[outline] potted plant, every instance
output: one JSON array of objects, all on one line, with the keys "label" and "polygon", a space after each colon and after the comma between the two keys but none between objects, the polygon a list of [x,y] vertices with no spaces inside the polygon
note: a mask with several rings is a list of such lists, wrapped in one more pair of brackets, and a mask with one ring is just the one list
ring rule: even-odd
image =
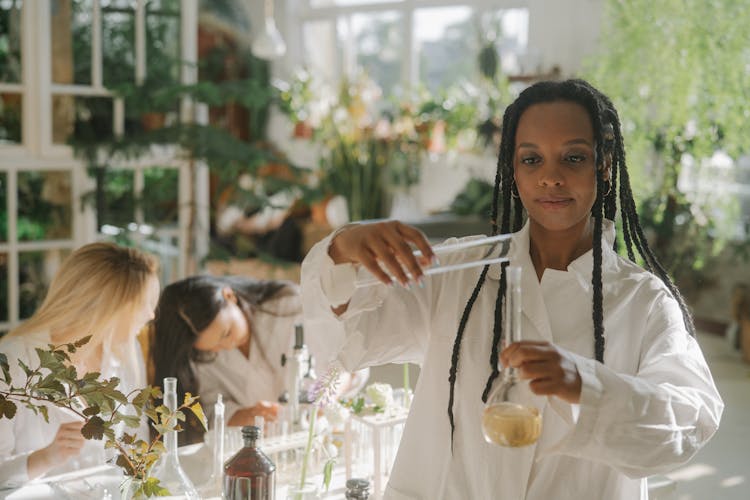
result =
[{"label": "potted plant", "polygon": [[[18,361],[27,378],[23,384],[13,385],[8,357],[0,352],[0,377],[3,383],[0,387],[0,418],[14,419],[18,403],[32,409],[41,418],[48,419],[48,405],[62,408],[78,416],[84,423],[81,432],[85,439],[105,440],[104,447],[115,451],[115,462],[127,477],[122,486],[129,489],[130,498],[143,498],[170,494],[156,478],[151,476],[152,467],[165,450],[161,438],[167,432],[180,429],[179,422],[185,419],[184,411],[191,411],[206,428],[206,420],[197,397],[187,394],[183,402],[173,411],[155,402],[163,396],[160,388],[149,386],[126,395],[117,389],[119,382],[118,378],[102,379],[100,373],[94,372],[79,375],[70,362],[70,356],[87,343],[89,336],[75,342],[36,350],[39,360],[37,366],[28,366]],[[134,433],[124,432],[119,436],[114,428],[121,423],[132,429],[139,427],[142,416],[147,418],[154,431],[154,437],[148,442],[138,438]]]}]

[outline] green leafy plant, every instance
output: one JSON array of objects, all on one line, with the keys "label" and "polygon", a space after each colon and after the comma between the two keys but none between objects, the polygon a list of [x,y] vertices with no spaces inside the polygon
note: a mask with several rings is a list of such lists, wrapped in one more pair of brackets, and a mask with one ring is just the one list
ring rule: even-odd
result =
[{"label": "green leafy plant", "polygon": [[695,292],[710,284],[712,263],[717,255],[729,247],[734,247],[732,229],[737,227],[738,208],[731,197],[686,192],[680,182],[687,163],[697,170],[719,150],[735,160],[747,152],[748,122],[750,102],[746,97],[750,82],[747,66],[750,61],[746,27],[750,21],[750,10],[730,0],[703,2],[696,0],[666,0],[661,2],[608,0],[605,5],[602,49],[589,62],[585,76],[611,97],[622,115],[631,181],[637,198],[643,201],[640,210],[644,215],[642,222],[657,255],[679,284]]},{"label": "green leafy plant", "polygon": [[[183,403],[173,412],[163,405],[157,405],[156,401],[162,398],[161,388],[151,386],[124,394],[117,389],[119,378],[101,379],[101,373],[91,372],[79,376],[75,367],[71,363],[71,356],[90,340],[90,336],[74,342],[60,345],[48,345],[48,349],[35,349],[39,359],[38,365],[28,366],[21,360],[16,361],[26,376],[23,385],[14,385],[8,360],[5,354],[0,353],[0,366],[3,383],[0,387],[0,418],[14,419],[19,403],[48,421],[48,405],[64,409],[78,416],[84,423],[81,432],[85,439],[105,440],[104,448],[116,450],[115,462],[137,486],[133,492],[136,498],[169,495],[168,490],[161,486],[158,479],[150,476],[151,468],[165,450],[161,437],[170,430],[181,431],[180,422],[185,420],[185,411],[191,411],[206,428],[206,420],[197,396],[186,394]],[[121,423],[131,428],[139,428],[142,416],[147,417],[156,434],[150,442],[140,439],[133,433],[124,432],[119,436],[114,428]]]}]

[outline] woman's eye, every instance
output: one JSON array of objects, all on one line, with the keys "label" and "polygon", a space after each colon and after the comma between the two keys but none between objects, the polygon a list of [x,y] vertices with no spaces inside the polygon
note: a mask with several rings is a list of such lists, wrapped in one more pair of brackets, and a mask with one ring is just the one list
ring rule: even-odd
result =
[{"label": "woman's eye", "polygon": [[571,163],[580,163],[586,160],[586,156],[581,154],[571,154],[566,157],[566,161],[570,162]]},{"label": "woman's eye", "polygon": [[530,165],[531,165],[535,164],[539,162],[539,158],[535,156],[529,156],[525,157],[522,157],[520,160],[521,164]]}]

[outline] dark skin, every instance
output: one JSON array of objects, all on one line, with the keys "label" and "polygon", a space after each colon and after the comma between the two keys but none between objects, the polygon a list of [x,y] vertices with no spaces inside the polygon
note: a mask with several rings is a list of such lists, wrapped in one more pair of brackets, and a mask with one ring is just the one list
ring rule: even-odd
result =
[{"label": "dark skin", "polygon": [[[515,139],[514,175],[519,194],[530,218],[530,256],[540,281],[546,269],[566,270],[569,264],[593,247],[590,213],[596,197],[596,168],[604,168],[604,179],[610,176],[610,158],[604,158],[603,167],[597,167],[593,128],[590,118],[582,106],[571,102],[558,101],[531,105],[520,117]],[[395,221],[354,226],[339,233],[329,246],[329,254],[335,263],[351,263],[363,265],[384,284],[391,285],[392,281],[379,265],[384,267],[404,286],[408,285],[407,270],[418,282],[423,276],[421,266],[427,265],[434,257],[423,234],[414,228]],[[549,342],[535,341],[520,341],[510,345],[499,354],[502,365],[517,368],[521,378],[529,380],[530,388],[535,394],[556,397],[574,405],[580,402],[582,382],[573,357],[569,352]],[[418,263],[409,244],[421,250],[427,260]],[[340,315],[347,309],[346,303],[332,310]]]}]

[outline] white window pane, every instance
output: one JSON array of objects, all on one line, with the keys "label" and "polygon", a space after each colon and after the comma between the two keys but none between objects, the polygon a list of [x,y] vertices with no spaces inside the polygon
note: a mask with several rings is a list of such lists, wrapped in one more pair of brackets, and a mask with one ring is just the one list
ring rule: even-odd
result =
[{"label": "white window pane", "polygon": [[418,49],[419,73],[421,83],[434,92],[457,83],[464,79],[473,79],[476,73],[477,29],[472,17],[472,10],[468,7],[447,7],[445,8],[428,8],[416,10],[414,20],[414,36]]},{"label": "white window pane", "polygon": [[351,44],[346,44],[354,49],[355,53],[354,58],[357,72],[363,71],[378,84],[384,95],[392,95],[397,85],[402,82],[401,71],[403,52],[403,43],[401,15],[397,12],[384,12],[378,13],[358,14],[351,16]]},{"label": "white window pane", "polygon": [[135,78],[135,11],[131,6],[112,3],[102,7],[102,61],[103,83],[105,87],[111,87],[128,82],[134,82]]},{"label": "white window pane", "polygon": [[338,81],[340,75],[343,53],[338,40],[336,27],[332,21],[315,21],[305,23],[303,27],[303,45],[305,49],[304,60],[307,67],[316,78],[330,83]]},{"label": "white window pane", "polygon": [[180,59],[180,0],[153,0],[147,4],[146,19],[146,50],[147,78],[166,83],[179,81]]},{"label": "white window pane", "polygon": [[92,0],[53,0],[51,4],[51,59],[52,79],[53,83],[68,84],[91,84],[92,16],[93,7]]},{"label": "white window pane", "polygon": [[18,186],[17,235],[19,241],[29,241],[67,239],[72,237],[72,178],[70,170],[62,171],[30,171],[18,173]]},{"label": "white window pane", "polygon": [[0,3],[0,81],[12,83],[17,83],[21,81],[21,14],[22,0],[2,0]]},{"label": "white window pane", "polygon": [[103,141],[113,136],[113,106],[112,99],[108,97],[82,97],[67,95],[52,95],[52,102],[53,144],[68,144],[72,141],[85,146],[97,141]]},{"label": "white window pane", "polygon": [[22,94],[18,93],[2,93],[0,96],[0,145],[5,144],[18,144],[22,142],[22,109],[23,103]]},{"label": "white window pane", "polygon": [[500,10],[483,14],[481,24],[484,35],[488,40],[494,40],[499,53],[502,72],[507,75],[538,72],[538,66],[541,61],[537,54],[528,49],[528,9],[521,8],[517,9]]}]

